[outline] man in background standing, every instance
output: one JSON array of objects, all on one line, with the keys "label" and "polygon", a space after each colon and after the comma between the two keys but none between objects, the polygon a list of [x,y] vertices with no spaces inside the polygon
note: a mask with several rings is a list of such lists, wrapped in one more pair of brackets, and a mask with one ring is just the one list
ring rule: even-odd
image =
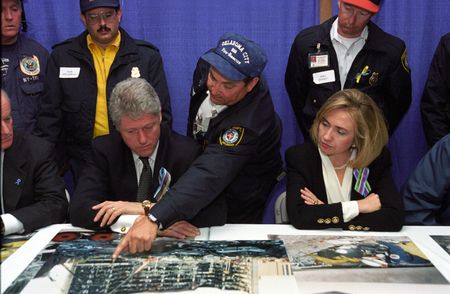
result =
[{"label": "man in background standing", "polygon": [[392,135],[411,104],[411,81],[410,70],[407,63],[406,48],[402,40],[383,31],[370,20],[380,9],[380,0],[339,0],[338,5],[338,15],[317,26],[307,28],[298,34],[292,46],[285,75],[285,85],[299,126],[305,139],[309,138],[309,129],[317,112],[327,99],[334,93],[343,89],[355,88],[369,95],[378,105],[382,110],[388,124],[389,135]]},{"label": "man in background standing", "polygon": [[91,140],[96,137],[108,134],[112,131],[112,123],[108,110],[108,103],[110,94],[113,88],[117,83],[130,77],[146,79],[155,89],[161,101],[163,122],[171,125],[171,108],[167,85],[161,57],[158,49],[150,43],[132,38],[120,26],[122,15],[119,0],[80,0],[81,20],[87,29],[78,36],[67,40],[54,46],[48,66],[48,87],[43,98],[36,132],[38,136],[45,138],[55,144],[59,143],[66,156],[74,174],[75,184],[86,162],[92,155]]},{"label": "man in background standing", "polygon": [[1,20],[1,65],[2,87],[8,94],[11,104],[12,115],[15,129],[24,132],[30,133],[34,130],[41,100],[41,96],[44,90],[44,86],[46,66],[49,54],[45,48],[35,41],[26,37],[20,32],[21,26],[24,33],[26,30],[26,24],[24,15],[23,4],[22,0],[3,0],[1,4],[2,5]]}]

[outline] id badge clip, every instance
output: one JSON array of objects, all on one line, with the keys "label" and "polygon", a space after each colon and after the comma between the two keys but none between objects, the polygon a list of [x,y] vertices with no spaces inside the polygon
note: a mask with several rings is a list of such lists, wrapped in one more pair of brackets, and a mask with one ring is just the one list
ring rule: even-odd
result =
[{"label": "id badge clip", "polygon": [[316,47],[317,51],[314,53],[309,53],[308,56],[308,65],[309,69],[313,68],[324,67],[329,67],[329,56],[328,52],[324,51],[321,51],[320,47],[320,43],[318,43]]}]

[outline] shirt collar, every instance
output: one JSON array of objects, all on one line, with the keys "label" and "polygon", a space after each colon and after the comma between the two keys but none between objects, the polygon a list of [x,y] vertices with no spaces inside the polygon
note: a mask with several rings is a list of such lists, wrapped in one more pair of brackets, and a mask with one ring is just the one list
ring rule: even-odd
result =
[{"label": "shirt collar", "polygon": [[[330,36],[331,40],[335,40],[341,43],[342,43],[342,38],[344,38],[345,37],[340,36],[337,30],[338,26],[338,18],[336,18],[332,25],[330,32]],[[361,39],[367,41],[368,35],[368,26],[366,25],[363,30],[360,36],[355,38],[354,39],[355,42]],[[349,39],[350,38],[345,38],[347,39]]]},{"label": "shirt collar", "polygon": [[[90,34],[87,34],[86,40],[87,38],[87,44],[89,48],[95,47],[103,49],[94,42]],[[111,44],[107,47],[111,46],[114,47],[119,48],[121,40],[121,33],[119,29],[117,37],[115,39],[112,44]]]},{"label": "shirt collar", "polygon": [[[155,149],[150,157],[149,156],[150,161],[154,163],[156,160],[156,158],[158,150],[159,145],[159,141],[158,141],[156,146]],[[133,158],[135,163],[138,163],[140,161],[139,157],[140,157],[139,155],[132,151]]]}]

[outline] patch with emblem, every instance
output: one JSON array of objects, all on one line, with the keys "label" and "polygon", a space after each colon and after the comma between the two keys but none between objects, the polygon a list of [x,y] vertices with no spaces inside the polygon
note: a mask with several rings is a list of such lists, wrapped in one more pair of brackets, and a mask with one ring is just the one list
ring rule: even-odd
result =
[{"label": "patch with emblem", "polygon": [[25,75],[34,76],[38,75],[40,72],[40,67],[39,60],[37,56],[33,55],[34,56],[24,56],[20,61],[20,69]]},{"label": "patch with emblem", "polygon": [[244,133],[244,128],[240,127],[232,127],[222,132],[219,139],[220,145],[234,147],[232,146],[237,146],[241,141],[243,137]]},{"label": "patch with emblem", "polygon": [[407,53],[406,49],[405,49],[401,57],[401,61],[402,65],[406,72],[407,71],[409,74],[410,70],[407,58]]},{"label": "patch with emblem", "polygon": [[139,68],[137,67],[133,67],[131,70],[131,77],[134,78],[139,78],[141,76],[140,73]]}]

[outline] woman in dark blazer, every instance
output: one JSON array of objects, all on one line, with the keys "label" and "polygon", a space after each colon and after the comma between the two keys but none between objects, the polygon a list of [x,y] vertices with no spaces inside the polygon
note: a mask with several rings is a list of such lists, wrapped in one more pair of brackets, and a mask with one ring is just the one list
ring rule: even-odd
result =
[{"label": "woman in dark blazer", "polygon": [[354,230],[397,231],[401,229],[404,221],[404,211],[402,199],[391,176],[391,160],[389,151],[385,146],[388,140],[388,133],[383,114],[371,98],[365,94],[355,89],[348,89],[336,93],[328,99],[317,114],[310,131],[312,141],[289,148],[286,152],[286,158],[288,175],[287,186],[287,210],[290,222],[298,229],[340,228]]}]

